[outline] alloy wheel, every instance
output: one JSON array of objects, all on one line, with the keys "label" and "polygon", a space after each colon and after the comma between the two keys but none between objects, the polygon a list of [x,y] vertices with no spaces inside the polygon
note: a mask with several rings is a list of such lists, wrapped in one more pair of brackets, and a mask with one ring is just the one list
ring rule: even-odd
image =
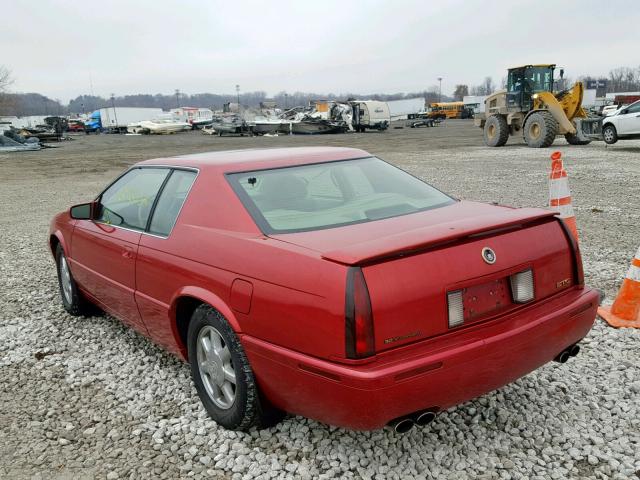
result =
[{"label": "alloy wheel", "polygon": [[62,288],[63,294],[67,303],[71,304],[73,299],[72,292],[72,287],[71,276],[69,268],[66,259],[63,254],[60,258],[60,280]]},{"label": "alloy wheel", "polygon": [[197,358],[199,373],[208,396],[209,396],[216,406],[225,410],[231,408],[235,400],[236,394],[236,376],[229,348],[219,331],[211,326],[205,326],[199,331],[197,342]]},{"label": "alloy wheel", "polygon": [[608,142],[609,142],[613,141],[613,133],[612,129],[608,128],[604,130],[604,139]]}]

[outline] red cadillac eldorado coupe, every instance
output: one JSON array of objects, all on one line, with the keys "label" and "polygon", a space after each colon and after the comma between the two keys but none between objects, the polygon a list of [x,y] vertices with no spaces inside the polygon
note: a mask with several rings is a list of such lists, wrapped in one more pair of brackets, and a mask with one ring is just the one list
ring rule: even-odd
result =
[{"label": "red cadillac eldorado coupe", "polygon": [[226,428],[242,430],[273,424],[285,411],[353,429],[376,429],[390,424],[399,432],[430,422],[437,412],[512,382],[551,360],[564,361],[578,352],[578,344],[594,323],[599,294],[584,286],[581,258],[577,243],[559,218],[548,210],[497,206],[454,199],[405,172],[361,150],[345,148],[292,148],[208,153],[143,161],[128,169],[92,201],[59,214],[52,220],[49,243],[57,264],[62,303],[71,315],[86,315],[97,305],[190,363],[196,390],[211,417]]}]

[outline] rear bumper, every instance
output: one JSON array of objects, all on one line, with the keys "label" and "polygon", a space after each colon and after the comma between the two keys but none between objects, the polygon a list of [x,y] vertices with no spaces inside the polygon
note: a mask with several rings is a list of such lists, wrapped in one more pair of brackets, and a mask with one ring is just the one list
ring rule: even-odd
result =
[{"label": "rear bumper", "polygon": [[445,409],[498,388],[523,376],[548,362],[564,349],[582,339],[593,326],[600,295],[594,289],[572,289],[550,300],[488,324],[470,327],[462,331],[399,348],[379,355],[372,362],[361,365],[348,365],[314,358],[244,335],[241,339],[261,389],[267,398],[276,406],[287,411],[334,425],[361,430],[379,429],[393,419],[425,409]]}]

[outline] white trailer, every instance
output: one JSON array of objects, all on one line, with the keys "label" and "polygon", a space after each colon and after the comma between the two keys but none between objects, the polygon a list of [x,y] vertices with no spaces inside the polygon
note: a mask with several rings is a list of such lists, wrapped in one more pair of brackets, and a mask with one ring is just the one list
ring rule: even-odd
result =
[{"label": "white trailer", "polygon": [[353,110],[353,126],[356,132],[363,132],[367,129],[372,129],[384,131],[389,127],[390,121],[390,117],[389,108],[386,102],[369,100],[364,101],[354,101],[350,102]]},{"label": "white trailer", "polygon": [[464,108],[472,110],[474,114],[485,113],[485,101],[488,96],[479,96],[471,95],[469,96],[464,96],[463,99]]},{"label": "white trailer", "polygon": [[116,107],[108,107],[99,109],[100,115],[100,121],[103,130],[120,132],[121,131],[126,132],[127,126],[132,123],[139,123],[137,122],[152,120],[160,116],[164,111],[159,108]]},{"label": "white trailer", "polygon": [[39,115],[41,116],[27,116],[23,117],[11,116],[6,116],[0,117],[0,123],[13,127],[17,129],[26,128],[34,128],[38,125],[44,125],[46,116]]},{"label": "white trailer", "polygon": [[193,128],[200,128],[205,125],[211,124],[213,120],[213,114],[212,110],[207,108],[187,107],[179,107],[181,108],[171,109],[170,111],[174,119],[183,122],[191,124]]},{"label": "white trailer", "polygon": [[421,97],[407,99],[395,100],[386,102],[388,106],[391,120],[405,120],[409,118],[413,118],[417,115],[426,112],[425,103],[425,99]]},{"label": "white trailer", "polygon": [[14,116],[0,116],[0,134],[6,130],[10,130],[11,127],[18,128],[22,128],[27,125],[23,124],[18,117]]}]

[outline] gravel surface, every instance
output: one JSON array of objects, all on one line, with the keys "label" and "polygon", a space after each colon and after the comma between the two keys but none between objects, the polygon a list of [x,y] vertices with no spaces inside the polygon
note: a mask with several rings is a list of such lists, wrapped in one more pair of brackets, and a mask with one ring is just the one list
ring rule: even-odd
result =
[{"label": "gravel surface", "polygon": [[[502,389],[442,413],[430,426],[401,435],[385,430],[364,433],[343,430],[298,417],[289,417],[276,428],[244,434],[226,431],[209,420],[190,381],[189,367],[108,316],[81,319],[69,317],[61,307],[52,258],[46,248],[47,225],[54,213],[93,196],[123,168],[140,159],[180,153],[271,145],[329,144],[362,147],[414,173],[457,197],[524,206],[545,206],[550,149],[533,150],[516,141],[502,149],[483,148],[480,132],[462,120],[440,128],[320,137],[210,138],[196,133],[162,137],[91,136],[64,143],[58,149],[0,156],[0,383],[0,478],[58,479],[69,478],[314,478],[575,479],[640,477],[640,330],[608,328],[600,319],[584,342],[580,355],[563,365],[552,363]],[[602,144],[571,148],[559,139],[556,146],[564,153],[580,231],[587,283],[604,291],[612,299],[640,242],[640,141],[629,141],[607,148]]]}]

